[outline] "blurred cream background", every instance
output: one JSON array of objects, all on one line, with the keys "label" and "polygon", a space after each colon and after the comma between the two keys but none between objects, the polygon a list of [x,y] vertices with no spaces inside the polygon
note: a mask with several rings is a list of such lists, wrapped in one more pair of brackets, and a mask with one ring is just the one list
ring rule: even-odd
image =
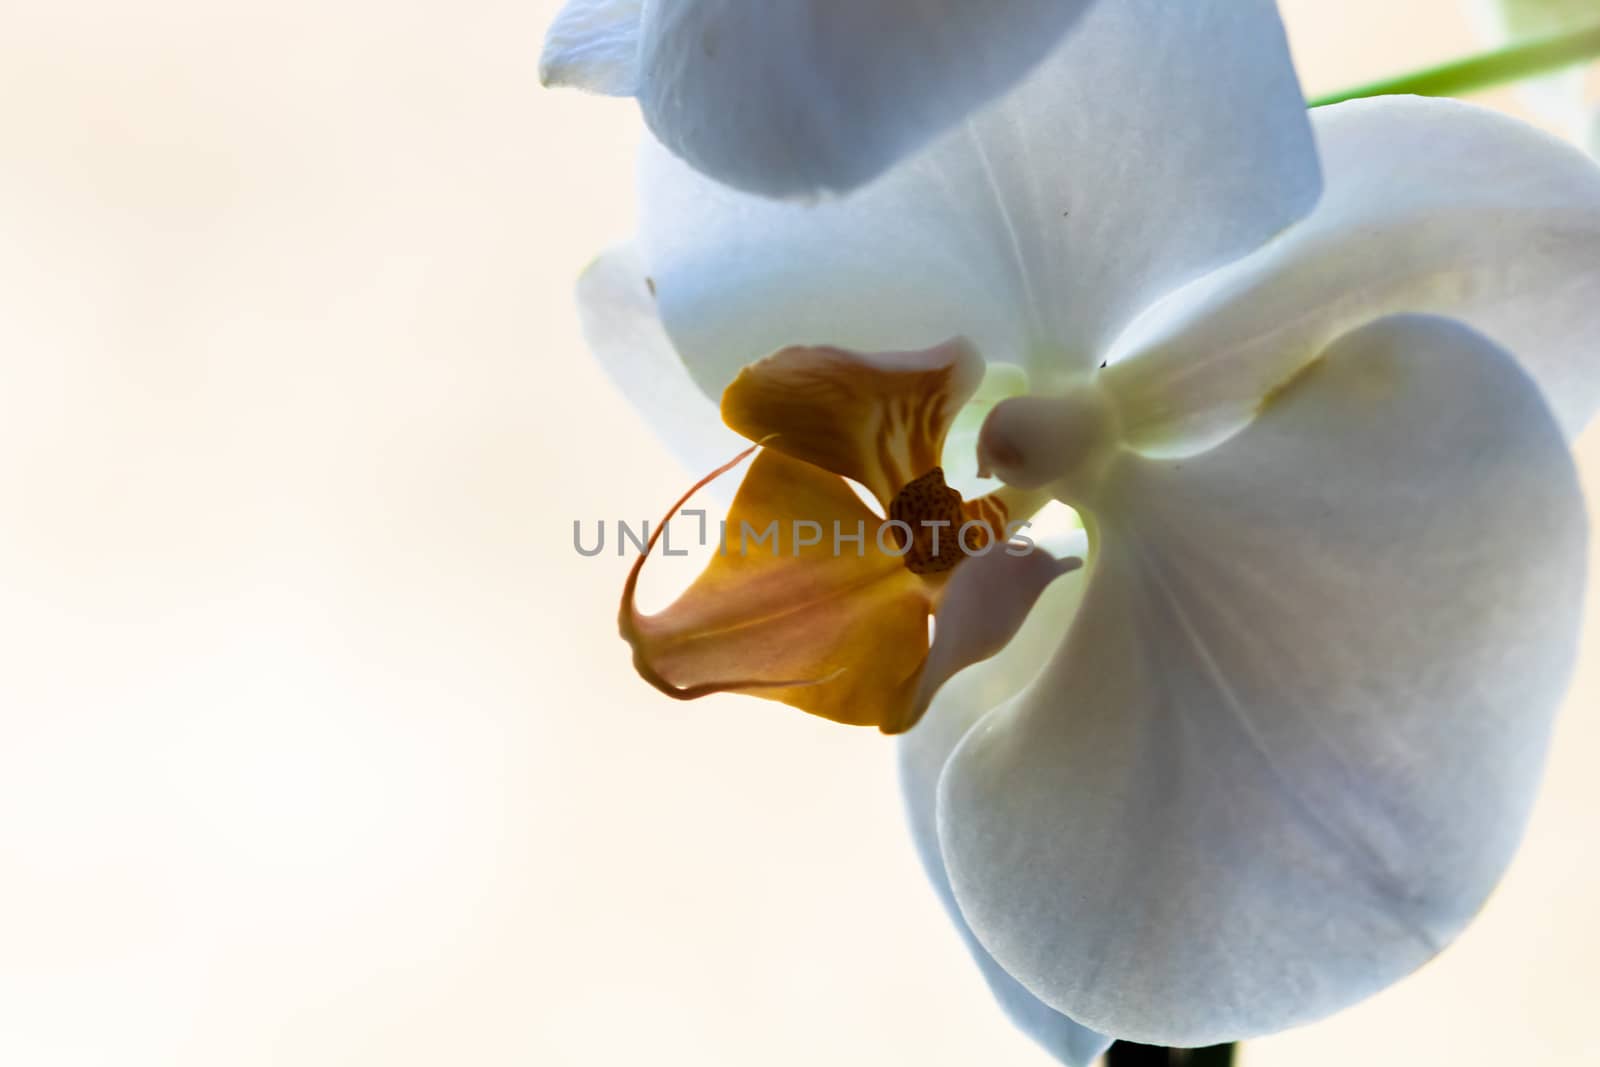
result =
[{"label": "blurred cream background", "polygon": [[[556,0],[260,2],[58,0],[4,5],[0,81],[0,1064],[54,1065],[1041,1065],[1048,1061],[1002,1019],[924,883],[901,824],[889,745],[752,700],[676,706],[635,681],[613,627],[624,560],[573,553],[571,519],[656,515],[684,479],[584,354],[569,293],[591,255],[632,230],[632,107],[537,88],[537,47]],[[1246,1064],[1574,1064],[1600,1060],[1592,1009],[1600,944],[1600,856],[1594,830],[1600,649],[1593,639],[1526,848],[1483,918],[1447,956],[1387,994],[1331,1022],[1249,1046]],[[1285,2],[1308,89],[1332,89],[1474,48],[1454,0]],[[1583,458],[1600,491],[1600,444],[1591,436]]]}]

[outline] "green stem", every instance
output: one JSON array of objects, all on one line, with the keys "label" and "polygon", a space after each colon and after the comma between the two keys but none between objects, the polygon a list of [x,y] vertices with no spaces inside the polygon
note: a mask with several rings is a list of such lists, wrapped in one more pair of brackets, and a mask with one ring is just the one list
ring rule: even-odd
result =
[{"label": "green stem", "polygon": [[1514,45],[1497,51],[1399,76],[1312,100],[1309,106],[1320,107],[1355,99],[1392,94],[1410,94],[1428,96],[1454,96],[1467,94],[1570,67],[1587,60],[1600,58],[1600,25],[1558,36]]}]

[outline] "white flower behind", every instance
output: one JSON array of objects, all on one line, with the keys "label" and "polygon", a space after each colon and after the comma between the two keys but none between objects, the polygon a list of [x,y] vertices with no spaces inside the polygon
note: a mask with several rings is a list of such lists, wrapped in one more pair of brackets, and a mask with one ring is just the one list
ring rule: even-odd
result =
[{"label": "white flower behind", "polygon": [[[1591,0],[1470,0],[1470,7],[1488,37],[1498,43],[1510,43],[1600,26],[1600,5]],[[1600,103],[1592,102],[1588,88],[1595,64],[1586,64],[1525,82],[1519,87],[1529,106],[1545,120],[1568,132],[1573,139],[1600,160]]]}]

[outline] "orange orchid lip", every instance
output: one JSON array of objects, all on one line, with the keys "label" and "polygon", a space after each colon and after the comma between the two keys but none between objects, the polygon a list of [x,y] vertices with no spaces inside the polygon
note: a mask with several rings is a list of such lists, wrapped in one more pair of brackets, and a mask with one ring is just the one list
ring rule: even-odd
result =
[{"label": "orange orchid lip", "polygon": [[[618,621],[641,677],[673,699],[689,700],[720,692],[744,693],[778,701],[833,721],[898,733],[913,726],[931,696],[922,674],[929,655],[929,618],[937,613],[947,581],[969,556],[990,554],[1009,533],[1008,520],[1027,499],[1008,489],[968,502],[946,486],[938,461],[951,423],[982,377],[982,361],[965,341],[954,341],[925,352],[866,356],[828,348],[788,348],[745,369],[723,393],[724,421],[758,443],[696,482],[667,513],[670,519],[702,488],[754,455],[725,521],[733,535],[683,594],[662,612],[645,616],[635,606],[639,575],[667,523],[659,524],[627,576]],[[882,508],[874,512],[849,484],[852,479],[870,490]],[[781,535],[802,528],[818,531],[810,537]]]}]

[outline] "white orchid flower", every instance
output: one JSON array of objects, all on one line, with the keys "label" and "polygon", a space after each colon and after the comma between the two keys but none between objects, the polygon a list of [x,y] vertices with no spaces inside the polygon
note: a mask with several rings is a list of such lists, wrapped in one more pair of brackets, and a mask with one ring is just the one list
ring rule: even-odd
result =
[{"label": "white orchid flower", "polygon": [[1016,83],[1049,53],[1093,0],[573,0],[569,0],[547,33],[540,74],[546,85],[569,85],[611,95],[637,96],[648,125],[662,142],[704,172],[730,185],[772,196],[793,197],[856,188]]},{"label": "white orchid flower", "polygon": [[[1065,1064],[1085,1064],[1115,1038],[1196,1046],[1260,1035],[1326,1016],[1394,982],[1442,950],[1477,912],[1516,849],[1575,653],[1586,559],[1585,510],[1567,443],[1600,399],[1600,168],[1561,141],[1479,107],[1406,96],[1305,111],[1274,6],[1267,0],[1105,0],[1018,90],[859,193],[808,208],[744,195],[710,182],[657,145],[646,146],[640,240],[599,260],[579,286],[590,342],[624,390],[685,454],[714,462],[718,398],[732,428],[765,443],[732,507],[745,518],[857,516],[869,528],[893,513],[1019,517],[1053,497],[1083,516],[1081,542],[1056,556],[919,557],[920,568],[822,551],[715,560],[684,598],[656,617],[622,612],[642,672],[677,697],[726,688],[775,698],[836,719],[899,730],[910,824],[931,877],[1004,1007]],[[927,481],[975,421],[978,458],[1006,484],[974,502]],[[881,511],[847,498],[846,476],[872,489]]]},{"label": "white orchid flower", "polygon": [[[1600,5],[1593,0],[1471,0],[1470,7],[1489,38],[1500,43],[1555,35],[1600,26]],[[1588,84],[1594,63],[1528,80],[1520,87],[1529,107],[1543,119],[1564,130],[1595,157],[1600,159],[1600,105],[1590,102]]]}]

